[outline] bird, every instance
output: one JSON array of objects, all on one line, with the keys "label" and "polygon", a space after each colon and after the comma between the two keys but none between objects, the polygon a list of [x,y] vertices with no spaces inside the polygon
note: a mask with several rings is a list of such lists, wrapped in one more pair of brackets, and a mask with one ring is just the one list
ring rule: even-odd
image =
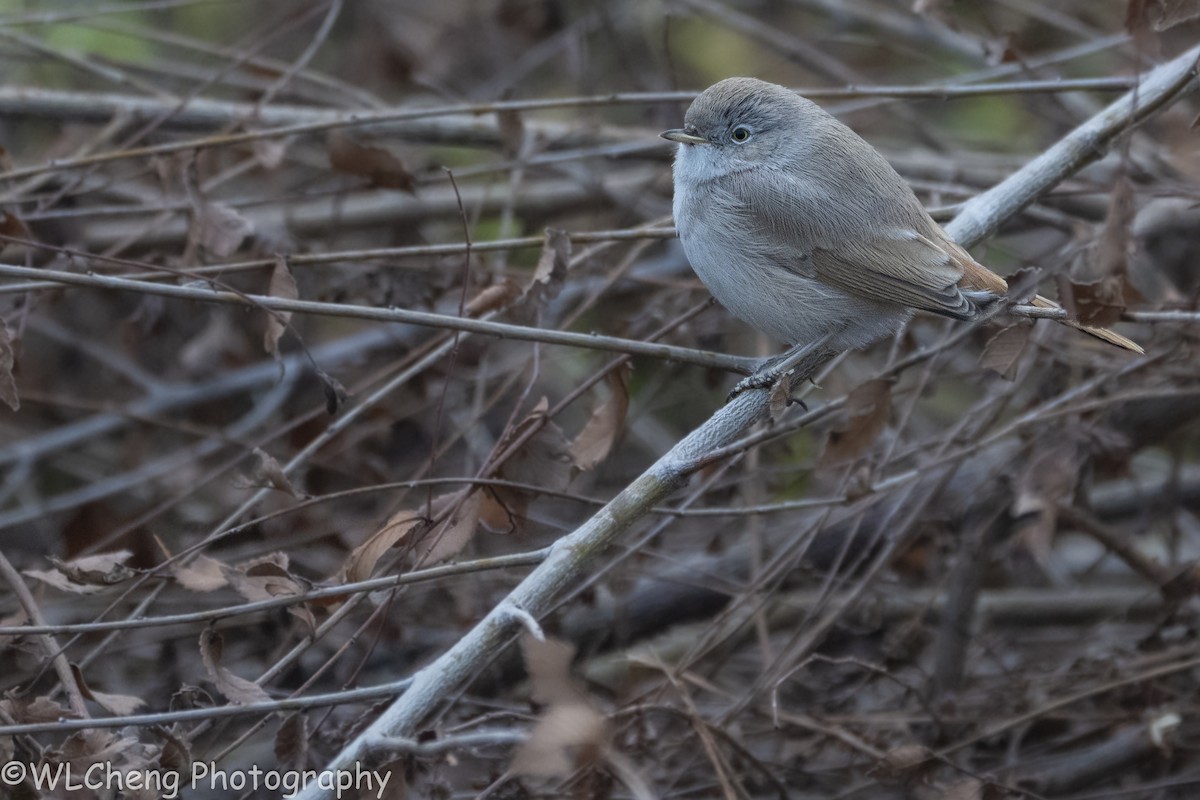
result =
[{"label": "bird", "polygon": [[[720,81],[699,94],[685,113],[683,128],[664,131],[660,137],[677,144],[673,168],[673,215],[686,257],[711,294],[733,315],[796,350],[821,346],[837,352],[858,349],[897,332],[918,311],[969,321],[1009,290],[1005,279],[978,262],[934,221],[905,180],[873,146],[818,105],[787,88],[753,78],[737,77]],[[1058,321],[1122,349],[1143,354],[1141,346],[1114,331],[1063,318]],[[1058,304],[1039,295],[1031,301],[1033,306],[1058,309]],[[779,376],[764,372],[765,378],[738,388],[770,385]]]}]

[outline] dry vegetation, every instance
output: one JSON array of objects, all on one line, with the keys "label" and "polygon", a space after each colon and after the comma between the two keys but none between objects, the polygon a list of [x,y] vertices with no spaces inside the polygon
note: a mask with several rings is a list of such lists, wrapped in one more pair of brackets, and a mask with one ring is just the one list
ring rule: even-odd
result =
[{"label": "dry vegetation", "polygon": [[[319,768],[357,757],[391,770],[390,797],[769,798],[1186,798],[1200,787],[1199,371],[1200,165],[1192,75],[1200,9],[1185,0],[667,2],[534,0],[166,0],[101,4],[0,1],[0,401],[0,760],[132,770]],[[837,359],[797,391],[806,406],[757,392],[723,405],[740,368],[775,349],[710,304],[670,231],[670,147],[654,134],[677,125],[693,91],[735,73],[801,86],[886,152],[939,217],[953,234],[1021,289],[1056,294],[1076,317],[1117,327],[1148,350],[1137,359],[1059,326],[1003,313],[982,327],[919,318],[901,337]],[[1072,138],[1069,133],[1129,92],[1150,105]],[[11,797],[64,796],[26,783],[4,789]],[[202,790],[190,796],[279,796]]]}]

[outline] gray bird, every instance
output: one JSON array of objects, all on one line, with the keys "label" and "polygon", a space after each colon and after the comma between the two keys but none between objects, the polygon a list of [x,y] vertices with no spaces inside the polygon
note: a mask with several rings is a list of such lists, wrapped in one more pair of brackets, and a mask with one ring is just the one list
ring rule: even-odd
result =
[{"label": "gray bird", "polygon": [[[685,252],[695,271],[712,293],[732,314],[780,341],[799,347],[823,346],[836,351],[860,348],[897,331],[916,310],[967,321],[980,307],[1008,291],[1004,279],[977,262],[930,217],[908,185],[875,148],[815,104],[784,87],[750,78],[729,78],[699,94],[686,113],[683,128],[663,132],[662,137],[678,144],[674,165],[674,218]],[[1063,320],[1068,325],[1126,350],[1144,352],[1136,343],[1112,331]],[[1032,304],[1057,308],[1054,302],[1038,296]]]}]

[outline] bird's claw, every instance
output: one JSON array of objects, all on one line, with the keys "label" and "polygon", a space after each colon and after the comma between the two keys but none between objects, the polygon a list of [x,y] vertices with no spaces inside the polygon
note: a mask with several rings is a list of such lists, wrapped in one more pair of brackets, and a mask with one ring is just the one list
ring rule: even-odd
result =
[{"label": "bird's claw", "polygon": [[775,369],[765,369],[744,378],[735,385],[728,395],[726,402],[729,402],[747,391],[772,388],[778,382],[786,377],[791,373],[782,373]]}]

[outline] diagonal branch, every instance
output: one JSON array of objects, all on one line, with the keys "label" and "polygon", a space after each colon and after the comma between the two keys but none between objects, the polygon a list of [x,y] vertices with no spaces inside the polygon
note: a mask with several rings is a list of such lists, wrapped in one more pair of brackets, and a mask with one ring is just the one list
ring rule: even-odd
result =
[{"label": "diagonal branch", "polygon": [[[536,617],[547,611],[558,596],[582,579],[601,559],[607,548],[650,509],[683,483],[712,450],[730,443],[768,413],[769,392],[758,391],[741,394],[671,449],[587,522],[555,543],[548,558],[479,623],[435,661],[416,674],[410,687],[330,763],[329,770],[347,769],[370,754],[372,746],[386,736],[409,737],[509,642],[520,624],[514,609]],[[1148,73],[1138,90],[1126,95],[1076,129],[1015,174],[967,204],[948,230],[964,245],[971,246],[995,230],[1005,220],[1067,176],[1095,158],[1119,136],[1179,96],[1194,78],[1199,46]],[[303,800],[325,798],[329,793],[312,784],[297,796]]]}]

